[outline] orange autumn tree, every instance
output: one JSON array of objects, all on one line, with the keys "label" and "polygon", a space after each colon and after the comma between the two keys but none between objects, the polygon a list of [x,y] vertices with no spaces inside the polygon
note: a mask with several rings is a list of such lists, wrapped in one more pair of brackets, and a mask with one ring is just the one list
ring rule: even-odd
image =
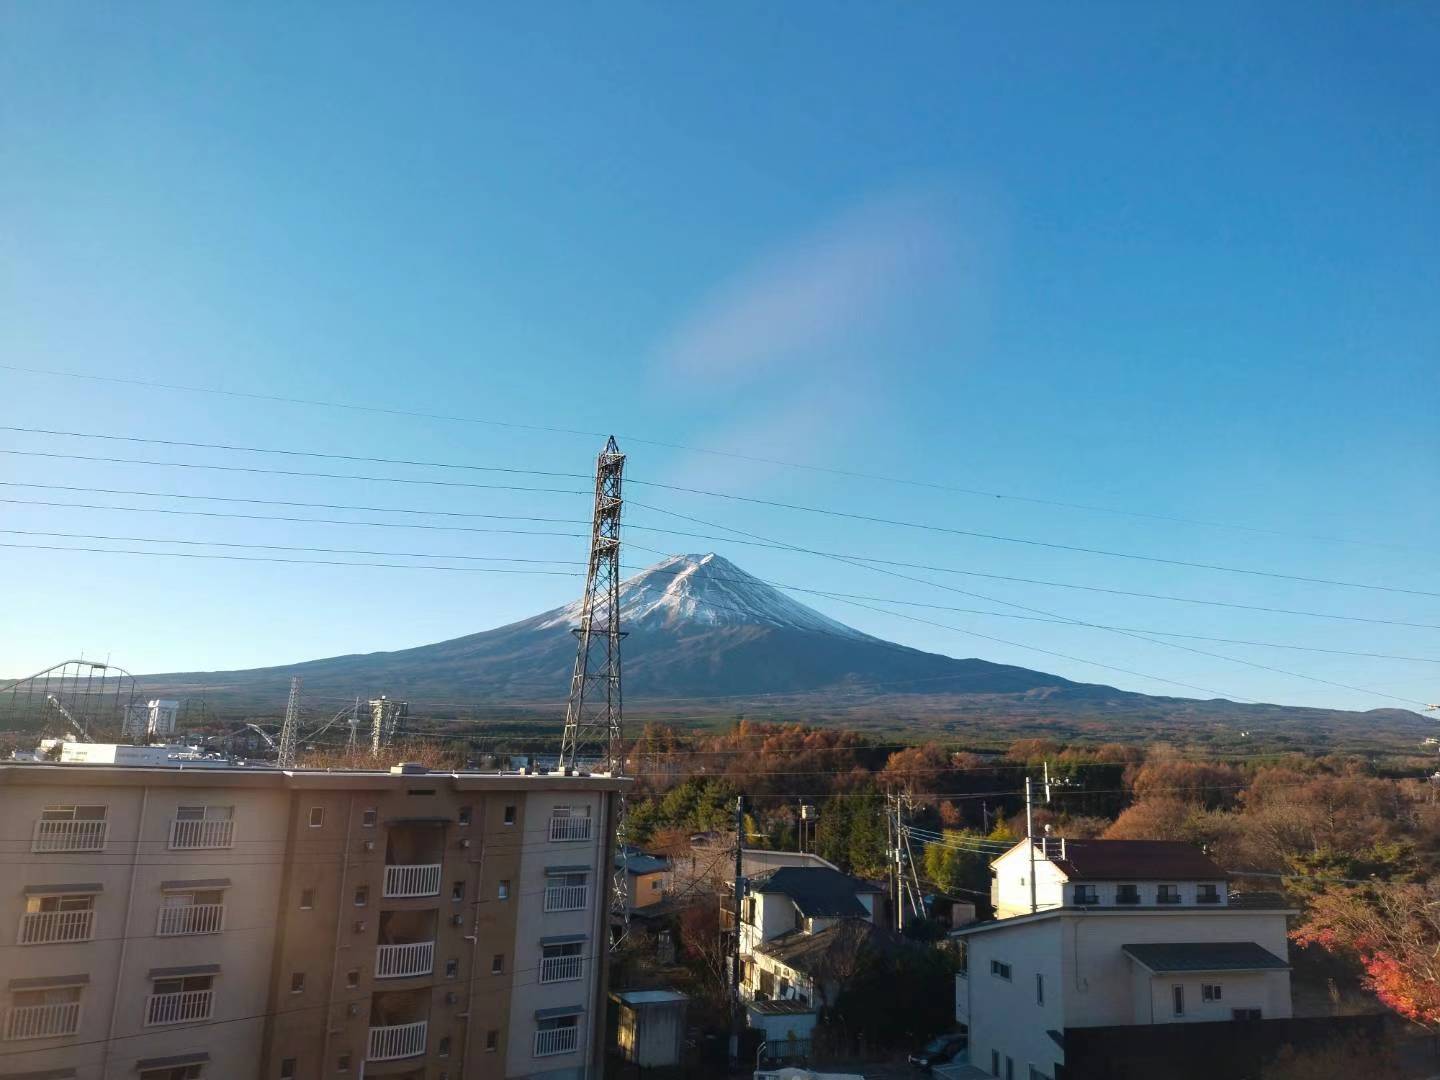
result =
[{"label": "orange autumn tree", "polygon": [[1365,983],[1381,1001],[1401,1015],[1432,1030],[1440,1029],[1440,878],[1424,884],[1380,883],[1358,887],[1331,885],[1312,900],[1306,916],[1291,936],[1298,944],[1313,945],[1357,958],[1365,971]]}]

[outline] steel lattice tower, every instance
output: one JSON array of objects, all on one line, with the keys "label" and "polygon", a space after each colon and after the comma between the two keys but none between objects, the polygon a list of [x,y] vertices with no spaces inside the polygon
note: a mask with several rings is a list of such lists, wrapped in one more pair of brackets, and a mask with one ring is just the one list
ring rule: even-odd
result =
[{"label": "steel lattice tower", "polygon": [[620,602],[620,532],[624,457],[612,435],[597,458],[593,522],[586,586],[577,630],[578,648],[568,700],[560,761],[561,768],[580,768],[582,763],[596,759],[613,775],[619,775],[623,767]]},{"label": "steel lattice tower", "polygon": [[292,677],[284,722],[280,734],[276,763],[278,768],[292,768],[295,764],[298,737],[299,707],[301,680],[299,676]]}]

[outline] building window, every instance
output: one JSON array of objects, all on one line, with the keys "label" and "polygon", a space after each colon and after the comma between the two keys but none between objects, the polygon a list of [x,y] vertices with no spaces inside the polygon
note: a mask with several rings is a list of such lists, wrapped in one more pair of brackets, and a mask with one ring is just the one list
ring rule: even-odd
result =
[{"label": "building window", "polygon": [[1011,965],[997,960],[992,960],[990,964],[990,969],[992,975],[1008,981],[1012,979],[1012,972]]},{"label": "building window", "polygon": [[451,1046],[451,1040],[449,1036],[444,1036],[439,1040],[437,1052],[438,1056],[445,1057],[449,1057]]},{"label": "building window", "polygon": [[199,1063],[186,1065],[143,1070],[139,1075],[141,1080],[203,1080],[203,1064]]},{"label": "building window", "polygon": [[1076,885],[1074,893],[1074,902],[1078,905],[1094,905],[1098,904],[1098,893],[1095,885]]},{"label": "building window", "polygon": [[297,1058],[284,1058],[281,1063],[279,1075],[281,1080],[294,1080],[297,1070]]},{"label": "building window", "polygon": [[158,915],[156,931],[157,936],[178,936],[217,933],[223,929],[224,905],[224,894],[222,890],[178,890],[165,892]]},{"label": "building window", "polygon": [[498,1038],[499,1032],[495,1029],[491,1029],[486,1031],[485,1042],[485,1052],[496,1052],[498,1048]]},{"label": "building window", "polygon": [[11,1008],[4,1028],[0,1030],[0,1036],[8,1040],[65,1036],[76,1034],[79,1029],[82,985],[74,985],[30,991],[16,990],[11,992]]},{"label": "building window", "polygon": [[302,972],[294,972],[291,977],[290,992],[293,994],[303,993],[305,988],[305,974]]},{"label": "building window", "polygon": [[1172,1011],[1173,1015],[1179,1017],[1185,1015],[1184,998],[1184,986],[1177,984],[1172,986]]},{"label": "building window", "polygon": [[458,976],[458,959],[446,959],[444,971],[447,978],[454,978]]},{"label": "building window", "polygon": [[362,811],[362,827],[368,828],[372,828],[376,826],[378,818],[378,812],[376,808],[367,808]]},{"label": "building window", "polygon": [[1216,1002],[1222,1000],[1222,988],[1220,984],[1202,984],[1202,1000],[1208,1002]]},{"label": "building window", "polygon": [[534,1056],[539,1057],[574,1052],[578,1047],[579,1018],[577,1014],[561,1016],[539,1020],[535,1037]]},{"label": "building window", "polygon": [[1157,903],[1164,904],[1179,904],[1181,899],[1178,885],[1172,884],[1162,884],[1158,886],[1157,897]]},{"label": "building window", "polygon": [[1121,884],[1117,886],[1116,901],[1117,904],[1138,904],[1140,900],[1138,886],[1134,884]]},{"label": "building window", "polygon": [[35,827],[31,850],[35,852],[80,851],[95,851],[104,850],[107,836],[108,824],[106,820],[107,808],[102,805],[80,805],[64,804],[45,806]]},{"label": "building window", "polygon": [[[583,942],[570,942],[566,943],[543,945],[539,971],[539,983],[577,980],[581,977]],[[782,979],[781,988],[782,998],[786,984]]]},{"label": "building window", "polygon": [[1197,894],[1196,899],[1197,903],[1206,904],[1217,904],[1220,900],[1218,886],[1212,883],[1202,883],[1197,886]]},{"label": "building window", "polygon": [[223,849],[232,847],[234,842],[233,805],[182,805],[177,807],[175,816],[170,826],[169,848],[173,850],[196,849]]},{"label": "building window", "polygon": [[465,894],[465,885],[464,881],[454,881],[452,885],[451,897],[452,901],[463,901]]},{"label": "building window", "polygon": [[1035,981],[1036,1003],[1043,1006],[1045,1001],[1044,986],[1044,978],[1043,974],[1037,973],[1035,976]]},{"label": "building window", "polygon": [[152,992],[146,1004],[146,1026],[152,1026],[194,1022],[208,1020],[212,1012],[214,975],[201,975],[155,978],[152,982]]},{"label": "building window", "polygon": [[351,1067],[351,1054],[341,1054],[337,1060],[337,1071],[344,1072],[348,1072]]},{"label": "building window", "polygon": [[516,805],[505,805],[503,813],[503,824],[507,826],[511,826],[515,824],[516,818]]},{"label": "building window", "polygon": [[360,980],[360,973],[359,969],[352,969],[348,971],[346,976],[347,988],[353,989],[358,988]]},{"label": "building window", "polygon": [[354,905],[358,907],[365,907],[368,903],[368,886],[362,885],[356,888],[354,892]]},{"label": "building window", "polygon": [[504,954],[494,954],[492,958],[492,966],[491,968],[492,974],[503,974],[504,970]]},{"label": "building window", "polygon": [[469,826],[472,822],[472,807],[467,805],[459,808],[458,813],[458,824],[462,826]]},{"label": "building window", "polygon": [[1237,1020],[1258,1020],[1262,1019],[1262,1010],[1257,1008],[1241,1008],[1237,1009],[1232,1009],[1232,1019]]},{"label": "building window", "polygon": [[501,879],[498,884],[497,893],[497,899],[503,901],[508,900],[510,892],[510,879]]},{"label": "building window", "polygon": [[21,920],[18,944],[23,945],[88,941],[93,937],[94,911],[94,894],[78,893],[27,897],[26,908]]},{"label": "building window", "polygon": [[323,826],[325,815],[325,808],[321,806],[319,807],[312,807],[309,812],[309,827],[314,828],[319,828]]},{"label": "building window", "polygon": [[315,901],[315,888],[306,888],[301,890],[300,904],[300,908],[306,910],[313,909]]}]

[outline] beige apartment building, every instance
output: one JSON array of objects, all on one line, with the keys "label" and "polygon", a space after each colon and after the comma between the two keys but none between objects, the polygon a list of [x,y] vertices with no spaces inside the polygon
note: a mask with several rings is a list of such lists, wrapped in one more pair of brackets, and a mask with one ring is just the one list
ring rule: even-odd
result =
[{"label": "beige apartment building", "polygon": [[86,765],[0,764],[0,1080],[352,1080],[361,1076],[419,1080],[589,1079],[602,1061],[606,940],[614,811],[623,779],[485,773],[285,771],[265,768],[163,768]]}]

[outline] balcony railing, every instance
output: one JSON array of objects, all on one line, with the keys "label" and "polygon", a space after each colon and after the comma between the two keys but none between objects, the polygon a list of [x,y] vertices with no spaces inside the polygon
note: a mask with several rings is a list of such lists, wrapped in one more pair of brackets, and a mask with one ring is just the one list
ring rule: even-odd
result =
[{"label": "balcony railing", "polygon": [[151,1026],[186,1023],[210,1019],[213,1005],[213,989],[151,994],[147,1000],[145,1024]]},{"label": "balcony railing", "polygon": [[419,943],[378,945],[376,953],[375,978],[390,978],[426,975],[433,973],[434,941]]},{"label": "balcony railing", "polygon": [[543,911],[548,912],[558,912],[580,910],[586,908],[588,885],[552,885],[545,888]]},{"label": "balcony railing", "polygon": [[194,820],[175,819],[170,824],[169,848],[173,850],[223,849],[233,847],[234,819]]},{"label": "balcony railing", "polygon": [[375,1027],[370,1027],[366,1061],[386,1061],[423,1055],[426,1050],[428,1021],[418,1021],[412,1023]]},{"label": "balcony railing", "polygon": [[1177,893],[1165,894],[1167,893],[1159,893],[1156,898],[1157,904],[1165,905],[1166,904],[1181,904],[1181,896]]},{"label": "balcony railing", "polygon": [[225,905],[220,903],[160,908],[157,922],[157,936],[176,936],[220,933],[223,929]]},{"label": "balcony railing", "polygon": [[27,945],[89,941],[93,937],[94,909],[80,910],[29,912],[22,916],[18,944]]},{"label": "balcony railing", "polygon": [[387,898],[402,898],[438,896],[440,891],[442,864],[402,864],[404,865],[386,865],[383,895]]},{"label": "balcony railing", "polygon": [[591,837],[592,818],[588,817],[571,816],[569,817],[551,817],[549,824],[549,841],[588,841]]},{"label": "balcony railing", "polygon": [[574,1052],[578,1046],[579,1027],[577,1026],[537,1030],[534,1039],[534,1057],[543,1057]]},{"label": "balcony railing", "polygon": [[108,821],[101,819],[47,820],[36,821],[32,844],[32,852],[79,852],[104,850],[108,833]]},{"label": "balcony railing", "polygon": [[560,956],[542,958],[539,973],[539,982],[544,983],[579,980],[581,976],[582,957],[578,955]]},{"label": "balcony railing", "polygon": [[1201,892],[1196,895],[1196,902],[1199,904],[1212,904],[1219,905],[1222,900],[1218,892],[1205,893]]},{"label": "balcony railing", "polygon": [[66,1036],[76,1034],[79,1028],[80,1001],[12,1007],[5,1015],[4,1036],[5,1040],[15,1040]]}]

